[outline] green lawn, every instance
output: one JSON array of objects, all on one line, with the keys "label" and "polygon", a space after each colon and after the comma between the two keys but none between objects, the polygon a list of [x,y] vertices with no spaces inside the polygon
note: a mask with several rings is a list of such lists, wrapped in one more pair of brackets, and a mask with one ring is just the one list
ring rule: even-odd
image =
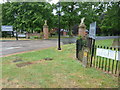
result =
[{"label": "green lawn", "polygon": [[[50,39],[58,39],[58,35],[53,35],[52,37],[49,37]],[[69,36],[61,36],[61,38],[70,38]],[[71,37],[72,38],[72,37]]]},{"label": "green lawn", "polygon": [[[118,87],[118,78],[114,76],[107,74],[101,71],[94,68],[84,68],[81,63],[77,60],[75,58],[75,44],[68,44],[70,45],[65,45],[62,47],[62,51],[59,51],[55,48],[51,48],[38,51],[33,51],[28,53],[24,53],[7,57],[3,57],[2,60],[2,83],[3,87],[7,87],[7,88],[11,87],[28,88],[113,88]],[[40,60],[38,63],[35,63],[27,66],[21,67],[22,68],[16,66],[16,64],[26,62],[32,62],[37,61]],[[52,58],[54,59],[50,61],[48,61],[42,60],[47,57]],[[14,62],[12,61],[17,59],[20,59],[24,61],[18,62]]]},{"label": "green lawn", "polygon": [[[16,40],[16,38],[15,37],[7,38],[9,37],[5,38],[0,38],[0,40]],[[20,40],[29,40],[31,39],[21,38],[17,38]]]},{"label": "green lawn", "polygon": [[112,46],[113,40],[115,39],[106,39],[104,40],[96,40],[95,45],[104,46],[108,46],[108,47]]}]

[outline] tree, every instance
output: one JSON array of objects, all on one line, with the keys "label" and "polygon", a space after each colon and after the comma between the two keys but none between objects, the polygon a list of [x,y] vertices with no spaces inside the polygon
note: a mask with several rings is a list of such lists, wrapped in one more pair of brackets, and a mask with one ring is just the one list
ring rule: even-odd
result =
[{"label": "tree", "polygon": [[[77,6],[79,5],[76,2],[68,2],[68,3],[65,3],[65,2],[61,3],[61,6],[62,6],[62,12],[63,12],[62,20],[63,22],[62,22],[62,25],[64,25],[63,27],[70,30],[69,31],[70,32],[69,35],[72,35],[72,28],[75,24],[78,23],[78,20],[79,20],[78,18],[79,18],[79,15],[78,15],[78,7]],[[65,25],[66,25],[66,26]]]},{"label": "tree", "polygon": [[29,2],[30,3],[26,2],[15,2],[11,3],[7,2],[8,3],[4,3],[3,6],[3,13],[2,13],[4,17],[3,18],[3,23],[1,24],[6,25],[13,25],[15,30],[16,28],[18,31],[23,30],[27,31],[28,32],[32,32],[36,31],[38,32],[42,31],[42,30],[44,23],[45,20],[48,20],[48,24],[50,27],[51,29],[52,23],[51,24],[52,20],[53,19],[49,18],[53,16],[52,11],[52,7],[49,3],[43,2],[31,2],[33,3]]},{"label": "tree", "polygon": [[120,34],[120,24],[119,26],[120,20],[120,2],[110,2],[106,12],[105,13],[104,18],[101,23],[101,28],[103,33],[110,34]]},{"label": "tree", "polygon": [[93,22],[94,21],[98,21],[98,17],[99,18],[96,12],[96,9],[92,7],[94,6],[95,8],[98,4],[99,3],[87,2],[62,2],[61,5],[62,9],[61,13],[63,13],[63,15],[61,17],[62,21],[61,19],[61,22],[63,26],[61,27],[66,28],[70,30],[70,34],[71,36],[72,28],[74,25],[78,25],[80,22],[81,18],[85,17],[86,19],[85,18],[85,23],[87,27],[88,28],[89,28],[89,24]]},{"label": "tree", "polygon": [[[70,35],[72,35],[72,30],[73,26],[77,25],[78,26],[80,22],[81,18],[85,17],[85,24],[87,27],[88,30],[89,28],[90,23],[91,23],[96,21],[98,25],[101,29],[101,32],[104,33],[111,32],[108,34],[115,33],[119,33],[119,31],[120,25],[119,27],[120,19],[120,2],[80,2],[61,2],[61,15],[60,20],[61,24],[61,28],[66,29],[67,29],[70,31]],[[22,30],[29,32],[41,32],[44,24],[45,19],[46,20],[48,21],[48,25],[50,29],[53,28],[58,27],[58,12],[55,15],[52,13],[54,9],[55,10],[57,11],[57,5],[53,4],[52,5],[46,2],[7,2],[2,4],[2,25],[13,25],[15,30],[21,31]]]}]

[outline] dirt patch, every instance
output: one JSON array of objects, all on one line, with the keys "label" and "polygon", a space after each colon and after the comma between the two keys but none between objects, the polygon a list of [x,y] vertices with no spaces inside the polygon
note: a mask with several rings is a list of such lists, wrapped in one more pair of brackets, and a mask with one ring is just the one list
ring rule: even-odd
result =
[{"label": "dirt patch", "polygon": [[44,58],[44,60],[54,60],[51,58]]},{"label": "dirt patch", "polygon": [[16,64],[17,67],[21,67],[26,66],[34,63],[29,62],[26,62],[24,63]]},{"label": "dirt patch", "polygon": [[19,62],[24,60],[15,60],[12,62]]},{"label": "dirt patch", "polygon": [[120,38],[116,39],[114,39],[112,45],[114,47],[120,47]]},{"label": "dirt patch", "polygon": [[19,81],[15,79],[11,79],[7,78],[6,79],[2,79],[2,88],[18,88],[22,87],[19,83]]},{"label": "dirt patch", "polygon": [[57,86],[59,86],[63,88],[80,88],[80,86],[76,81],[69,78],[65,75],[60,73],[53,74],[56,76],[54,76],[55,78],[56,83],[57,81]]},{"label": "dirt patch", "polygon": [[[28,65],[40,63],[46,61],[50,61],[54,59],[50,58],[44,58],[46,59],[34,61],[21,63],[15,65],[18,67],[23,67]],[[16,61],[15,60],[15,62],[16,62]],[[17,62],[18,62],[18,61],[17,60]]]},{"label": "dirt patch", "polygon": [[45,61],[46,60],[36,60],[38,61],[33,61],[30,63],[34,64],[41,63]]}]

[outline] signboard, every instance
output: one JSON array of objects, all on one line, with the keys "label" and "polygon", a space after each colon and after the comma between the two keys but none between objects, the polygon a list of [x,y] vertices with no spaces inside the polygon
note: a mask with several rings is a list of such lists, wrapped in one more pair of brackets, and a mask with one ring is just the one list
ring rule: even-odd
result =
[{"label": "signboard", "polygon": [[86,52],[84,52],[84,57],[87,57],[88,53]]},{"label": "signboard", "polygon": [[96,22],[94,22],[90,24],[89,35],[90,38],[95,38],[96,34]]},{"label": "signboard", "polygon": [[83,57],[82,62],[84,67],[87,67],[88,63],[88,58],[89,48],[83,48]]},{"label": "signboard", "polygon": [[18,37],[26,37],[26,35],[24,34],[18,34]]},{"label": "signboard", "polygon": [[111,59],[116,60],[120,60],[120,51],[116,51],[107,49],[97,48],[96,53],[97,56],[99,56]]},{"label": "signboard", "polygon": [[97,48],[96,55],[99,56],[107,58],[108,56],[109,51],[107,49]]},{"label": "signboard", "polygon": [[1,31],[13,31],[13,26],[1,26]]},{"label": "signboard", "polygon": [[119,60],[120,62],[120,51],[117,51],[116,56],[116,60]]}]

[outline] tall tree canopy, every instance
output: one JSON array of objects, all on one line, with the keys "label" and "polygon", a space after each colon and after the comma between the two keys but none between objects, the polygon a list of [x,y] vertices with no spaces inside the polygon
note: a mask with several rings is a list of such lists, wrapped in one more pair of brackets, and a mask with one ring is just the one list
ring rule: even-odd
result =
[{"label": "tall tree canopy", "polygon": [[120,34],[120,24],[119,26],[120,22],[120,2],[112,2],[106,7],[108,7],[106,12],[105,13],[104,18],[101,23],[101,26],[100,24],[103,33],[106,34],[104,33],[112,34],[110,33],[115,34]]},{"label": "tall tree canopy", "polygon": [[19,2],[9,3],[10,2],[3,4],[2,10],[3,12],[2,11],[3,20],[2,24],[5,25],[12,25],[16,28],[15,29],[21,30],[25,30],[29,32],[37,31],[41,31],[44,23],[44,20],[47,20],[48,21],[48,25],[49,25],[51,29],[52,25],[52,18],[49,17],[53,17],[52,11],[52,7],[49,3],[43,2]]},{"label": "tall tree canopy", "polygon": [[[61,28],[66,29],[68,29],[71,33],[72,31],[72,27],[77,25],[80,23],[80,19],[84,17],[85,17],[85,23],[87,27],[88,30],[89,28],[89,24],[95,21],[96,21],[98,25],[101,29],[102,34],[105,33],[109,32],[110,33],[119,33],[120,31],[120,24],[119,26],[120,20],[120,2],[61,2],[61,7],[60,5],[61,11],[61,21],[60,19],[61,24]],[[58,5],[56,4],[52,4],[52,5],[46,2],[7,2],[2,4],[2,25],[12,25],[14,26],[14,30],[23,30],[29,32],[38,32],[42,31],[43,25],[45,20],[49,21],[48,22],[49,28],[53,28],[58,27],[58,14],[59,12],[57,11]],[[53,10],[58,12],[56,14],[52,12],[54,11]]]}]

